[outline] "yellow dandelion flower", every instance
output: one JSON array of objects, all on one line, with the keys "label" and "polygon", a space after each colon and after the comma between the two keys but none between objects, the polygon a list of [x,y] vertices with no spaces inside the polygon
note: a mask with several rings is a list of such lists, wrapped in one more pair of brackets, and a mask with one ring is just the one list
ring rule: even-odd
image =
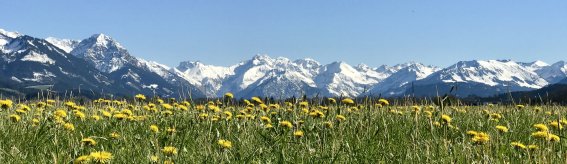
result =
[{"label": "yellow dandelion flower", "polygon": [[282,121],[279,123],[281,127],[292,128],[293,126],[293,124],[291,122],[287,121]]},{"label": "yellow dandelion flower", "polygon": [[86,155],[82,155],[84,156],[80,156],[73,161],[74,164],[84,164],[89,163],[91,159],[90,156]]},{"label": "yellow dandelion flower", "polygon": [[156,125],[151,125],[150,127],[150,131],[154,133],[159,133],[159,127]]},{"label": "yellow dandelion flower", "polygon": [[271,119],[269,117],[263,116],[259,118],[261,119],[260,120],[263,122],[267,123],[271,123]]},{"label": "yellow dandelion flower", "polygon": [[329,103],[331,104],[335,104],[336,103],[336,99],[332,98],[328,98]]},{"label": "yellow dandelion flower", "polygon": [[65,123],[64,125],[64,129],[71,131],[74,131],[75,129],[74,125],[71,123]]},{"label": "yellow dandelion flower", "polygon": [[535,150],[539,149],[540,148],[536,145],[533,144],[529,145],[528,144],[528,149],[532,151]]},{"label": "yellow dandelion flower", "polygon": [[10,115],[9,114],[9,119],[13,122],[19,122],[21,119],[22,118],[18,115],[14,114]]},{"label": "yellow dandelion flower", "polygon": [[533,137],[538,138],[542,138],[547,139],[548,135],[548,132],[546,131],[537,131],[539,132],[535,132],[530,135]]},{"label": "yellow dandelion flower", "polygon": [[159,160],[159,157],[155,155],[151,155],[153,156],[150,156],[150,161],[155,163],[156,162],[160,161]]},{"label": "yellow dandelion flower", "polygon": [[474,143],[479,144],[483,144],[489,141],[490,140],[490,136],[486,133],[482,132],[479,132],[471,139]]},{"label": "yellow dandelion flower", "polygon": [[293,135],[298,138],[300,138],[304,136],[304,132],[300,130],[298,130],[294,132]]},{"label": "yellow dandelion flower", "polygon": [[113,157],[111,153],[104,151],[94,151],[96,152],[91,152],[90,155],[89,154],[91,160],[97,163],[110,163],[110,161]]},{"label": "yellow dandelion flower", "polygon": [[549,123],[550,125],[551,126],[555,128],[555,129],[559,129],[559,130],[563,129],[563,127],[560,122],[556,121],[553,121]]},{"label": "yellow dandelion flower", "polygon": [[379,99],[378,101],[382,106],[386,106],[389,105],[389,101],[385,99]]},{"label": "yellow dandelion flower", "polygon": [[344,104],[351,105],[355,104],[354,100],[353,100],[349,98],[346,98],[340,101]]},{"label": "yellow dandelion flower", "polygon": [[222,148],[226,149],[228,149],[232,148],[232,142],[227,140],[221,139],[219,141],[218,139],[218,143]]},{"label": "yellow dandelion flower", "polygon": [[177,132],[175,128],[171,127],[170,127],[166,129],[166,132],[171,135],[172,134],[176,133]]},{"label": "yellow dandelion flower", "polygon": [[512,147],[519,149],[525,149],[528,147],[523,144],[519,142],[511,142]]},{"label": "yellow dandelion flower", "polygon": [[145,95],[141,94],[137,94],[136,96],[135,94],[135,98],[140,101],[142,101],[146,100],[146,99]]},{"label": "yellow dandelion flower", "polygon": [[55,116],[64,118],[67,117],[67,112],[66,111],[62,109],[57,109],[59,110],[56,110],[54,114]]},{"label": "yellow dandelion flower", "polygon": [[332,122],[328,121],[327,121],[323,123],[323,126],[327,128],[333,128],[333,126]]},{"label": "yellow dandelion flower", "polygon": [[544,124],[536,124],[532,126],[538,130],[538,131],[547,132],[549,130],[547,126]]},{"label": "yellow dandelion flower", "polygon": [[163,155],[169,156],[173,156],[178,154],[178,149],[175,147],[171,146],[167,146],[163,148],[162,151],[165,154]]},{"label": "yellow dandelion flower", "polygon": [[228,99],[230,99],[234,98],[234,97],[233,93],[229,92],[228,92],[224,94],[224,97]]},{"label": "yellow dandelion flower", "polygon": [[340,122],[347,120],[346,119],[346,117],[342,115],[336,115],[336,120]]},{"label": "yellow dandelion flower", "polygon": [[95,146],[97,143],[94,139],[90,138],[85,138],[80,141],[85,145],[90,146]]},{"label": "yellow dandelion flower", "polygon": [[0,100],[0,108],[5,109],[7,109],[12,108],[13,104],[13,102],[11,100],[7,99],[3,100]]},{"label": "yellow dandelion flower", "polygon": [[119,134],[116,132],[112,132],[110,135],[111,138],[116,139],[120,138],[120,134]]},{"label": "yellow dandelion flower", "polygon": [[554,134],[549,134],[548,137],[547,141],[548,139],[548,141],[559,142],[560,141],[560,137]]},{"label": "yellow dandelion flower", "polygon": [[496,125],[496,129],[500,132],[505,133],[509,131],[509,129],[505,126],[498,125],[497,127]]},{"label": "yellow dandelion flower", "polygon": [[452,120],[453,119],[449,116],[444,114],[441,116],[441,120],[443,124],[450,124]]}]

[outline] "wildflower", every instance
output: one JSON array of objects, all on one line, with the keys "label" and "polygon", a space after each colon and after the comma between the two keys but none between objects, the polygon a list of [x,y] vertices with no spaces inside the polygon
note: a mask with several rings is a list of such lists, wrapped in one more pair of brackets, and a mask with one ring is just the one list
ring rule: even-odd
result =
[{"label": "wildflower", "polygon": [[547,132],[548,131],[548,127],[544,124],[536,124],[532,126],[537,129],[539,131],[543,132]]},{"label": "wildflower", "polygon": [[526,106],[522,105],[516,105],[516,108],[518,109],[522,109]]},{"label": "wildflower", "polygon": [[342,115],[336,115],[336,120],[340,122],[347,120],[346,119],[346,117]]},{"label": "wildflower", "polygon": [[318,110],[315,110],[311,112],[310,111],[309,115],[315,118],[324,118],[325,116],[326,115],[322,112]]},{"label": "wildflower", "polygon": [[80,141],[85,145],[89,146],[93,146],[96,145],[97,142],[93,139],[91,138],[85,138]]},{"label": "wildflower", "polygon": [[329,103],[331,104],[335,104],[336,102],[337,101],[333,98],[328,98]]},{"label": "wildflower", "polygon": [[168,128],[167,127],[166,132],[171,135],[176,132],[176,129],[172,127]]},{"label": "wildflower", "polygon": [[269,117],[263,116],[259,118],[261,119],[260,120],[266,123],[271,123],[271,119]]},{"label": "wildflower", "polygon": [[162,151],[165,154],[163,155],[169,156],[173,156],[178,154],[178,149],[174,147],[170,146],[167,146],[163,148]]},{"label": "wildflower", "polygon": [[230,149],[232,146],[232,142],[227,140],[221,139],[217,141],[219,142],[218,143],[222,148],[226,149]]},{"label": "wildflower", "polygon": [[532,137],[539,138],[547,138],[548,136],[548,132],[546,131],[537,131],[539,132],[535,132],[531,134]]},{"label": "wildflower", "polygon": [[287,121],[282,121],[279,123],[281,127],[283,127],[292,128],[293,126],[291,122]]},{"label": "wildflower", "polygon": [[332,122],[328,121],[327,121],[323,123],[324,127],[328,128],[332,128],[333,126]]},{"label": "wildflower", "polygon": [[298,130],[294,132],[293,135],[298,138],[300,138],[304,136],[304,132],[300,130]]},{"label": "wildflower", "polygon": [[548,138],[547,140],[556,142],[560,141],[560,137],[554,134],[550,134],[549,133]]},{"label": "wildflower", "polygon": [[78,110],[77,109],[74,113],[74,116],[82,120],[83,119],[86,117],[85,113],[82,112]]},{"label": "wildflower", "polygon": [[70,131],[74,131],[75,129],[74,125],[71,123],[65,123],[64,126],[65,129]]},{"label": "wildflower", "polygon": [[159,129],[157,125],[152,125],[151,124],[150,129],[153,133],[159,133]]},{"label": "wildflower", "polygon": [[302,108],[307,108],[309,103],[307,101],[303,101],[299,103],[299,106]]},{"label": "wildflower", "polygon": [[561,122],[555,121],[553,121],[549,123],[550,125],[551,126],[555,128],[555,129],[559,129],[559,130],[563,129],[563,126],[559,123]]},{"label": "wildflower", "polygon": [[532,145],[528,145],[528,149],[532,151],[535,150],[537,150],[539,147],[536,145],[530,144]]},{"label": "wildflower", "polygon": [[91,116],[92,119],[96,121],[100,120],[101,118],[101,117],[97,115],[95,115]]},{"label": "wildflower", "polygon": [[122,113],[118,113],[116,114],[115,114],[111,117],[118,119],[118,120],[122,120],[128,117],[128,115]]},{"label": "wildflower", "polygon": [[354,100],[353,100],[349,98],[346,98],[340,101],[344,104],[351,105],[353,105],[355,103]]},{"label": "wildflower", "polygon": [[84,156],[80,156],[73,161],[74,164],[82,164],[89,163],[90,159],[90,156],[86,155],[82,155]]},{"label": "wildflower", "polygon": [[256,103],[259,104],[263,104],[263,101],[258,97],[252,97],[251,100]]},{"label": "wildflower", "polygon": [[478,144],[482,144],[488,142],[490,140],[490,136],[487,134],[483,132],[477,132],[477,134],[472,137],[474,138],[470,139],[475,143]]},{"label": "wildflower", "polygon": [[443,124],[450,124],[452,119],[450,116],[444,114],[441,116],[441,120]]},{"label": "wildflower", "polygon": [[173,106],[169,104],[161,104],[162,108],[168,110],[172,110],[173,108]]},{"label": "wildflower", "polygon": [[206,113],[201,113],[199,116],[199,118],[204,119],[206,119],[209,115]]},{"label": "wildflower", "polygon": [[151,155],[153,156],[150,156],[150,161],[156,163],[154,162],[158,162],[159,158],[159,157],[155,155]]},{"label": "wildflower", "polygon": [[90,159],[97,163],[110,163],[110,161],[113,157],[111,153],[104,151],[97,151],[95,152],[91,152],[89,156],[90,156]]},{"label": "wildflower", "polygon": [[39,119],[35,118],[33,119],[32,120],[32,124],[35,126],[39,125],[40,121]]},{"label": "wildflower", "polygon": [[4,109],[8,109],[12,107],[13,106],[13,102],[11,100],[7,99],[3,100],[0,100],[0,108]]},{"label": "wildflower", "polygon": [[426,117],[431,118],[433,115],[434,114],[430,111],[426,111],[424,112],[426,116]]},{"label": "wildflower", "polygon": [[232,99],[234,97],[233,93],[229,92],[228,92],[224,94],[224,97],[228,99]]},{"label": "wildflower", "polygon": [[174,162],[172,160],[168,159],[166,160],[165,160],[163,164],[174,164]]},{"label": "wildflower", "polygon": [[500,132],[505,133],[509,131],[509,129],[505,126],[498,125],[497,127],[496,125],[496,129]]},{"label": "wildflower", "polygon": [[9,116],[10,120],[13,122],[19,122],[21,119],[22,118],[18,115],[14,114],[10,115]]},{"label": "wildflower", "polygon": [[146,99],[145,95],[141,94],[137,94],[136,96],[135,94],[135,98],[140,101],[142,101],[146,100]]},{"label": "wildflower", "polygon": [[479,133],[478,132],[470,130],[471,131],[467,131],[466,134],[471,136],[475,136]]},{"label": "wildflower", "polygon": [[67,117],[67,112],[66,111],[62,109],[59,109],[55,111],[54,115],[59,117],[63,117],[61,118]]},{"label": "wildflower", "polygon": [[526,149],[527,147],[523,144],[519,142],[511,142],[511,144],[514,148],[521,149]]},{"label": "wildflower", "polygon": [[379,99],[378,101],[382,106],[386,106],[389,105],[389,101],[385,99]]},{"label": "wildflower", "polygon": [[116,139],[120,138],[120,134],[119,134],[116,132],[112,132],[110,135],[111,138]]}]

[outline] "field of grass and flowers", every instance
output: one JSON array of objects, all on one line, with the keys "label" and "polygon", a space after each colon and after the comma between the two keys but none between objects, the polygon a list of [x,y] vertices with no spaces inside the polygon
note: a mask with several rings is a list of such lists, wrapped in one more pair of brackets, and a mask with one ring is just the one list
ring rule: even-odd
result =
[{"label": "field of grass and flowers", "polygon": [[547,105],[539,106],[516,105],[512,106],[490,104],[479,106],[437,106],[432,103],[399,104],[384,99],[368,100],[357,102],[351,99],[327,99],[319,101],[269,102],[258,98],[237,102],[229,92],[225,97],[200,104],[182,100],[151,98],[138,94],[132,101],[101,99],[80,104],[79,101],[52,99],[25,101],[5,99],[0,100],[0,162],[5,163],[230,163],[397,163],[534,163],[567,163],[567,153],[563,127],[567,125],[567,107]]}]

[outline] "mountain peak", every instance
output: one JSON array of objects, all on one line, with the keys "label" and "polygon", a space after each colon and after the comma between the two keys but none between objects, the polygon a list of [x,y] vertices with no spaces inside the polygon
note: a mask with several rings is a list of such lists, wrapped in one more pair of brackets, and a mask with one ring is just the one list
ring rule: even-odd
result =
[{"label": "mountain peak", "polygon": [[5,29],[0,29],[0,35],[2,35],[6,37],[13,38],[18,38],[16,37],[21,36],[21,34],[17,32],[13,32],[4,30]]}]

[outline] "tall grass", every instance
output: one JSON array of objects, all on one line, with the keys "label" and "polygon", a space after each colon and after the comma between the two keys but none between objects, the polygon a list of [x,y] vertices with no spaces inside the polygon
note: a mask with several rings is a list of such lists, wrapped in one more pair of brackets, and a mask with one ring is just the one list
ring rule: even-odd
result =
[{"label": "tall grass", "polygon": [[[156,101],[101,101],[77,105],[64,105],[68,100],[49,102],[46,107],[40,107],[42,102],[20,102],[30,108],[25,113],[20,110],[23,106],[15,105],[0,112],[0,160],[4,163],[71,163],[80,156],[96,151],[104,151],[112,153],[111,163],[152,163],[151,156],[157,156],[159,164],[167,160],[177,163],[381,163],[523,163],[531,162],[552,163],[567,163],[565,144],[562,131],[549,125],[550,121],[560,121],[564,119],[566,107],[560,106],[529,106],[519,109],[515,106],[450,106],[442,108],[427,103],[406,105],[385,105],[381,107],[372,101],[364,101],[359,104],[349,105],[339,102],[330,104],[324,107],[317,104],[309,104],[306,108],[309,113],[317,109],[325,114],[323,118],[312,117],[296,103],[290,104],[278,103],[279,108],[274,106],[264,109],[257,103],[248,106],[251,110],[244,113],[246,106],[237,106],[225,99],[223,104],[213,102],[206,104],[190,104],[187,110],[182,110],[178,103],[170,102],[173,107],[171,115],[165,114],[167,110]],[[530,136],[536,131],[533,125],[538,123],[546,124],[550,129],[549,133],[561,136],[561,141],[557,142]],[[490,135],[490,141],[476,144],[466,132],[470,130],[484,132]],[[122,119],[102,116],[101,111],[106,111],[113,114],[124,113],[124,108],[133,111],[133,116],[142,116]],[[539,146],[537,150],[520,149],[510,146],[513,141]],[[166,146],[172,146],[178,149],[177,155],[167,156],[160,150]],[[59,109],[67,111],[67,116],[62,118],[63,122],[58,122],[54,113]],[[223,148],[217,143],[221,138],[232,142],[232,148]],[[93,138],[98,143],[91,147],[80,142],[84,138]],[[443,113],[453,118],[450,124],[443,124],[440,117]],[[294,123],[293,129],[279,126],[279,122],[286,120]],[[269,117],[274,128],[266,128],[267,122],[259,120],[261,116]],[[497,131],[496,125],[509,127],[509,132],[505,133]],[[66,130],[62,123],[72,123],[75,127],[74,131]],[[302,137],[292,136],[295,130],[301,130],[306,134]],[[157,125],[160,131],[156,134],[150,130],[150,125]],[[8,117],[13,114],[21,115],[21,120],[15,121]],[[81,119],[72,110],[79,110],[87,116]],[[346,120],[340,121],[335,118],[338,113],[345,116]],[[502,116],[498,119],[490,118],[488,114],[498,114]],[[148,103],[156,104],[155,111],[149,110]],[[233,113],[232,119],[227,119],[225,111]],[[118,138],[109,137],[112,132],[119,134]],[[332,122],[332,127],[325,126],[324,122]],[[167,128],[174,128],[176,132],[167,132]],[[100,120],[93,119],[94,114],[100,116]],[[38,124],[31,123],[34,118],[39,120]],[[208,118],[201,117],[203,113],[208,113]],[[430,111],[433,115],[429,117],[426,111]],[[303,120],[301,125],[296,123]],[[214,112],[216,106],[219,110]]]}]

